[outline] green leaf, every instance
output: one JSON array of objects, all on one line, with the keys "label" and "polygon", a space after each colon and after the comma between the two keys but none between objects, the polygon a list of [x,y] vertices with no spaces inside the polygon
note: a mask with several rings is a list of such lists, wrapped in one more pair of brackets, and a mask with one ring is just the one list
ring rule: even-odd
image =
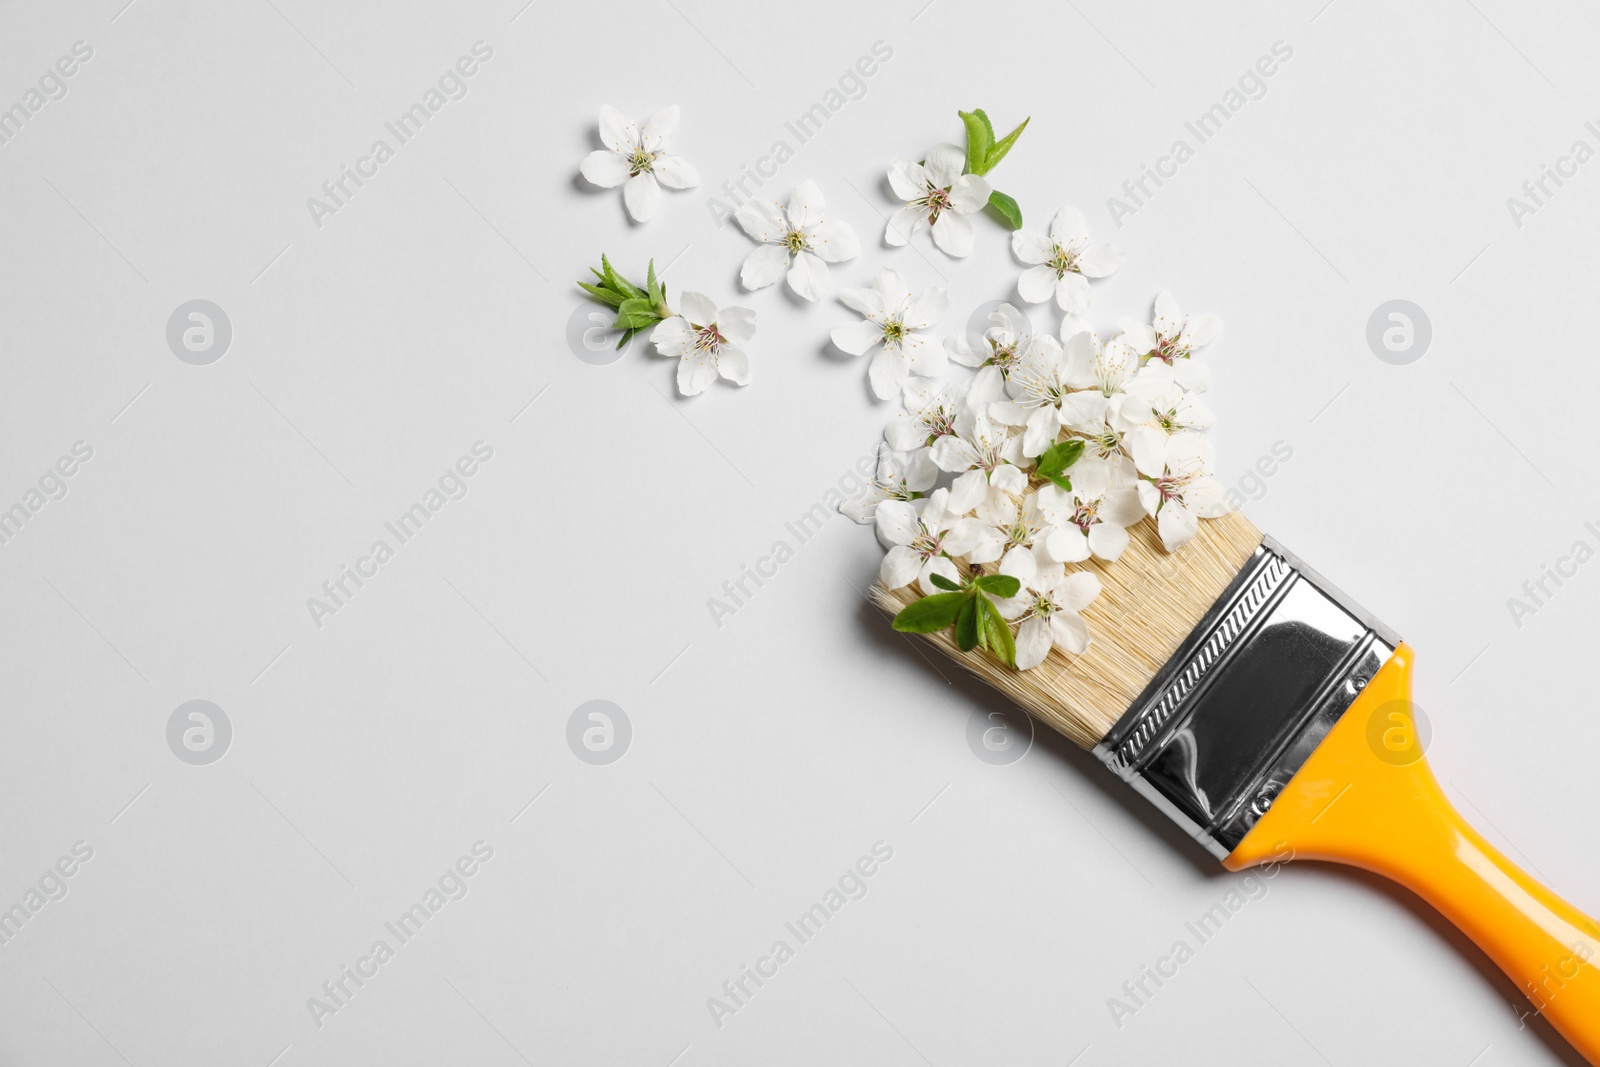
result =
[{"label": "green leaf", "polygon": [[647,284],[647,296],[653,304],[664,303],[665,299],[664,293],[657,278],[652,258],[648,263]]},{"label": "green leaf", "polygon": [[969,651],[978,645],[980,639],[978,612],[975,597],[964,594],[940,594],[946,596],[959,595],[962,601],[955,619],[955,634],[958,647],[964,651]]},{"label": "green leaf", "polygon": [[1010,225],[1013,230],[1021,230],[1023,222],[1019,206],[1013,197],[993,189],[986,207],[998,214]]},{"label": "green leaf", "polygon": [[621,293],[627,297],[642,297],[647,294],[615,272],[606,257],[602,254],[602,265],[607,286],[617,292]]},{"label": "green leaf", "polygon": [[938,587],[950,591],[961,591],[961,586],[957,583],[952,581],[941,574],[937,573],[931,573],[929,577],[933,584]]},{"label": "green leaf", "polygon": [[1059,474],[1051,473],[1045,473],[1044,477],[1064,492],[1072,492],[1072,484],[1070,480]]},{"label": "green leaf", "polygon": [[1086,447],[1083,439],[1074,438],[1054,444],[1039,457],[1036,469],[1041,476],[1049,478],[1060,473],[1075,464],[1082,455]]},{"label": "green leaf", "polygon": [[996,574],[978,577],[972,584],[981,591],[999,596],[1003,598],[1008,598],[1016,596],[1020,590],[1020,580],[1013,575]]},{"label": "green leaf", "polygon": [[896,615],[891,624],[895,631],[905,633],[931,633],[945,628],[957,621],[958,614],[972,598],[965,592],[947,592],[924,597],[909,605]]},{"label": "green leaf", "polygon": [[638,329],[652,325],[660,320],[653,303],[643,295],[625,299],[618,307],[618,314],[614,326],[620,329]]},{"label": "green leaf", "polygon": [[987,118],[980,108],[972,112],[958,112],[965,126],[967,139],[966,160],[966,171],[975,175],[982,175],[988,169],[987,164],[993,145],[993,132]]},{"label": "green leaf", "polygon": [[613,307],[618,307],[623,301],[623,297],[604,288],[579,281],[578,285],[596,299]]},{"label": "green leaf", "polygon": [[1002,139],[993,143],[985,160],[985,170],[991,169],[1001,161],[1014,145],[1031,120],[1031,117],[1024,119],[1022,123]]},{"label": "green leaf", "polygon": [[981,625],[985,633],[987,647],[1007,666],[1015,667],[1015,644],[1009,625],[999,611],[998,607],[986,596],[980,594],[978,598],[979,609],[982,617]]}]

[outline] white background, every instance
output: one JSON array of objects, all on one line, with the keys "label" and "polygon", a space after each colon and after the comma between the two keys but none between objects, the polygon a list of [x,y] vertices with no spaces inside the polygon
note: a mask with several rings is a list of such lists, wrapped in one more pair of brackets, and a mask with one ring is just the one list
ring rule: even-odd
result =
[{"label": "white background", "polygon": [[[1311,866],[1284,870],[1120,1029],[1106,1004],[1237,882],[1081,752],[1051,736],[1010,767],[976,759],[965,731],[1000,701],[921,656],[860,598],[881,554],[870,532],[836,516],[719,629],[705,606],[870,449],[893,409],[869,398],[864,365],[826,346],[846,308],[737,288],[748,238],[713,222],[706,198],[766,153],[876,42],[894,53],[763,191],[813,177],[864,244],[832,283],[863,286],[881,265],[951,291],[950,330],[1018,276],[1000,225],[981,218],[971,259],[881,245],[887,162],[961,136],[958,107],[1033,124],[993,177],[1037,228],[1068,202],[1130,258],[1096,293],[1096,324],[1144,314],[1159,287],[1228,324],[1211,353],[1221,475],[1232,486],[1280,440],[1293,451],[1247,512],[1413,643],[1439,778],[1484,833],[1592,913],[1600,906],[1592,643],[1600,564],[1576,576],[1519,628],[1506,603],[1600,519],[1593,451],[1600,163],[1590,164],[1518,228],[1505,202],[1597,119],[1593,6],[1549,3],[962,4],[949,0],[761,6],[707,0],[378,2],[98,0],[0,8],[0,107],[16,102],[79,39],[95,54],[0,152],[0,507],[13,505],[79,439],[95,454],[0,552],[0,907],[16,901],[80,839],[95,855],[0,953],[0,1062],[8,1064],[817,1064],[1407,1063],[1496,1065],[1577,1062],[1543,1023],[1519,1026],[1517,992],[1455,932],[1378,880]],[[601,251],[632,276],[653,256],[670,284],[758,309],[752,385],[678,401],[669,364],[636,347],[609,367],[576,359],[565,330]],[[681,104],[676,146],[703,176],[644,227],[575,176],[604,102],[637,116]],[[480,439],[495,453],[453,501],[319,629],[305,603]],[[494,57],[351,201],[317,227],[305,204],[480,39]],[[878,840],[894,849],[869,886],[719,1028],[706,1005]],[[307,1003],[479,839],[494,858],[337,1013],[314,1025]],[[1293,58],[1120,229],[1105,205],[1280,40]],[[609,767],[583,764],[566,744],[567,717],[592,698],[616,702],[632,722],[631,749]],[[220,362],[191,367],[166,346],[168,315],[196,297],[224,307],[235,336]],[[167,717],[196,697],[223,707],[235,734],[220,762],[188,766],[166,746]],[[1381,363],[1364,339],[1369,314],[1396,297],[1426,309],[1434,341],[1415,364]]]}]

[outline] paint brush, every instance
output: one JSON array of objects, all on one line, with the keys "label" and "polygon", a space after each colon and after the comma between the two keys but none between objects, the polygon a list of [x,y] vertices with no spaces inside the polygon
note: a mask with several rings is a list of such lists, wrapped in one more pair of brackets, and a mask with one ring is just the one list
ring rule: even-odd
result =
[{"label": "paint brush", "polygon": [[[1164,552],[1152,518],[1135,524],[1118,564],[1093,559],[1079,565],[1097,574],[1103,592],[1082,614],[1095,638],[1087,651],[1074,657],[1055,647],[1035,670],[1017,671],[981,648],[962,652],[949,629],[926,637],[1033,715],[1087,749],[1233,871],[1288,858],[1338,862],[1374,872],[1409,888],[1463,931],[1513,980],[1540,1014],[1592,1063],[1600,1064],[1600,926],[1509,861],[1466,822],[1445,798],[1422,753],[1411,696],[1412,651],[1394,633],[1236,511],[1201,523],[1197,537],[1172,554]],[[874,596],[888,611],[899,612],[919,598],[911,586],[890,591],[879,582]]]}]

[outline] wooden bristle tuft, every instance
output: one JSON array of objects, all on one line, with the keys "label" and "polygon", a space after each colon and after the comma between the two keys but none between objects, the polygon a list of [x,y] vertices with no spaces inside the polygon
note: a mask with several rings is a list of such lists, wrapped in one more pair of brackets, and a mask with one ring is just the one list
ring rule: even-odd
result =
[{"label": "wooden bristle tuft", "polygon": [[[1172,554],[1162,548],[1154,519],[1147,518],[1129,529],[1130,543],[1118,561],[1110,564],[1095,559],[1071,568],[1092,570],[1102,582],[1102,593],[1083,614],[1090,628],[1091,647],[1078,657],[1053,648],[1045,662],[1027,672],[1011,669],[985,652],[960,652],[949,629],[926,636],[941,650],[1035,716],[1085,749],[1093,748],[1146,687],[1245,564],[1260,542],[1263,534],[1237,510],[1217,519],[1201,520],[1199,535]],[[890,592],[880,584],[874,585],[874,599],[892,615],[922,596],[914,585]]]}]

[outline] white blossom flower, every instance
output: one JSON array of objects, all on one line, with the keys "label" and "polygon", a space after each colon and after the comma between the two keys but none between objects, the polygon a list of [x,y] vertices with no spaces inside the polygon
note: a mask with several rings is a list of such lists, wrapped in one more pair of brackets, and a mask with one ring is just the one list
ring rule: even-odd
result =
[{"label": "white blossom flower", "polygon": [[739,385],[749,384],[750,376],[747,356],[742,346],[750,341],[757,329],[754,310],[740,307],[717,308],[713,302],[701,294],[685,291],[679,298],[679,312],[659,323],[652,332],[651,339],[660,355],[678,358],[677,385],[681,395],[695,395],[707,388],[719,375]]},{"label": "white blossom flower", "polygon": [[[1088,387],[1068,395],[1061,404],[1061,419],[1064,425],[1081,433],[1099,435],[1105,427],[1124,432],[1144,420],[1129,421],[1125,408],[1128,402],[1128,390],[1140,368],[1138,358],[1121,335],[1102,347],[1094,333],[1083,331],[1069,337],[1063,347],[1067,359],[1075,370],[1087,362]],[[1145,410],[1135,404],[1133,414],[1143,415]]]},{"label": "white blossom flower", "polygon": [[1113,244],[1092,244],[1083,215],[1075,208],[1063,207],[1052,220],[1048,239],[1030,231],[1018,230],[1011,235],[1014,254],[1025,263],[1032,264],[1019,278],[1018,292],[1026,302],[1043,303],[1053,294],[1059,306],[1067,312],[1080,313],[1089,309],[1093,296],[1087,279],[1108,276],[1116,271],[1126,256]]},{"label": "white blossom flower", "polygon": [[1028,456],[1039,456],[1054,443],[1067,418],[1064,407],[1077,392],[1096,385],[1092,371],[1093,359],[1086,344],[1074,337],[1070,353],[1051,336],[1035,338],[1035,347],[1027,360],[1014,367],[1007,383],[1008,399],[991,405],[989,411],[995,420],[1006,425],[1023,427],[1022,450]]},{"label": "white blossom flower", "polygon": [[1185,390],[1177,380],[1172,366],[1159,360],[1148,363],[1137,372],[1127,388],[1127,396],[1122,409],[1122,417],[1129,422],[1154,425],[1169,434],[1207,429],[1214,423],[1215,417],[1203,400]]},{"label": "white blossom flower", "polygon": [[1174,380],[1187,391],[1202,392],[1209,388],[1210,374],[1206,366],[1192,359],[1193,350],[1214,340],[1220,332],[1222,323],[1218,316],[1210,314],[1186,317],[1170,291],[1164,289],[1156,296],[1154,324],[1149,325],[1125,318],[1120,324],[1133,349],[1145,360],[1165,363],[1171,368]]},{"label": "white blossom flower", "polygon": [[1185,432],[1169,435],[1157,427],[1141,426],[1127,433],[1126,443],[1141,477],[1136,488],[1146,513],[1156,516],[1163,545],[1169,553],[1194,537],[1198,531],[1198,519],[1217,517],[1226,511],[1223,489],[1211,472],[1211,454],[1208,442],[1199,433]]},{"label": "white blossom flower", "polygon": [[931,595],[940,590],[931,581],[932,574],[939,574],[952,582],[959,583],[961,575],[949,557],[963,556],[976,541],[980,531],[976,520],[964,517],[948,508],[949,489],[942,488],[934,491],[920,511],[909,501],[885,500],[876,507],[875,519],[880,540],[891,546],[880,568],[880,579],[888,589],[897,589],[916,581],[925,594]]},{"label": "white blossom flower", "polygon": [[930,150],[921,164],[902,158],[893,159],[888,174],[893,192],[906,204],[891,215],[884,238],[891,247],[904,245],[925,226],[930,227],[934,244],[951,256],[964,257],[971,253],[973,242],[972,223],[966,216],[982,210],[991,195],[990,185],[980,176],[964,174],[965,152],[954,145],[942,144]]},{"label": "white blossom flower", "polygon": [[821,296],[828,282],[828,263],[852,260],[859,252],[859,240],[849,224],[824,219],[825,201],[815,181],[807,180],[794,187],[786,207],[776,202],[747,201],[739,207],[734,216],[748,235],[764,244],[747,257],[740,272],[741,283],[750,290],[766,287],[786,276],[789,287],[804,299],[815,301]]},{"label": "white blossom flower", "polygon": [[943,373],[947,364],[944,349],[917,332],[931,326],[948,306],[948,294],[944,288],[932,288],[914,296],[899,272],[886,268],[879,270],[872,289],[844,290],[839,294],[842,302],[865,317],[863,321],[832,329],[832,342],[845,353],[858,356],[881,344],[869,365],[868,376],[874,393],[880,400],[892,397],[909,376],[935,377]]},{"label": "white blossom flower", "polygon": [[1115,488],[1102,485],[1075,466],[1069,472],[1073,488],[1070,492],[1053,485],[1042,486],[1038,493],[1040,511],[1052,528],[1044,547],[1050,557],[1065,562],[1081,562],[1093,555],[1109,562],[1118,559],[1130,540],[1126,528],[1144,518],[1145,512],[1136,489],[1130,484]]},{"label": "white blossom flower", "polygon": [[924,447],[908,452],[900,452],[880,441],[875,477],[860,495],[842,504],[839,510],[858,524],[873,523],[878,505],[885,500],[916,501],[934,487],[939,471]]},{"label": "white blossom flower", "polygon": [[977,378],[984,381],[984,388],[998,393],[1014,367],[1026,361],[1040,344],[1051,339],[1046,336],[1035,337],[1028,316],[1007,302],[989,314],[990,327],[976,341],[965,332],[945,339],[945,347],[949,358],[962,365],[978,369]]},{"label": "white blossom flower", "polygon": [[[1057,530],[1043,508],[1038,493],[1029,490],[1020,498],[1006,494],[979,518],[985,528],[979,542],[967,555],[968,562],[976,564],[1002,559],[1002,572],[1023,578],[1046,572],[1059,574],[1063,571],[1062,562],[1048,552],[1047,543]],[[1019,560],[1021,555],[1029,556],[1032,562],[1031,569]]]},{"label": "white blossom flower", "polygon": [[1012,573],[1023,584],[1017,596],[1000,601],[996,605],[1005,619],[1021,622],[1016,638],[1016,665],[1019,670],[1030,669],[1042,663],[1056,644],[1072,654],[1083,654],[1091,644],[1088,626],[1079,613],[1088,607],[1101,592],[1100,580],[1090,571],[1077,571],[1067,574],[1044,572],[1026,573],[1033,560],[1032,556],[1010,555],[1001,567],[1001,573]]},{"label": "white blossom flower", "polygon": [[901,387],[902,402],[906,412],[892,418],[885,428],[884,439],[894,450],[904,452],[931,446],[938,437],[954,434],[956,419],[963,407],[964,398],[970,387],[970,379],[943,389],[932,379],[908,377]]},{"label": "white blossom flower", "polygon": [[667,152],[665,146],[666,137],[677,124],[680,112],[676,105],[665,108],[649,118],[642,127],[607,104],[601,108],[599,118],[600,140],[607,147],[590,153],[582,162],[580,169],[585,179],[599,187],[612,188],[622,184],[625,205],[631,217],[640,223],[654,217],[660,199],[660,184],[676,189],[691,188],[699,184],[698,174],[692,166],[680,156]]},{"label": "white blossom flower", "polygon": [[948,492],[951,511],[962,513],[988,505],[997,505],[1001,494],[1021,495],[1027,487],[1028,477],[1019,466],[1024,460],[1019,439],[1003,432],[982,412],[968,409],[959,414],[956,424],[957,434],[939,437],[930,448],[931,457],[940,470],[958,475]]}]

